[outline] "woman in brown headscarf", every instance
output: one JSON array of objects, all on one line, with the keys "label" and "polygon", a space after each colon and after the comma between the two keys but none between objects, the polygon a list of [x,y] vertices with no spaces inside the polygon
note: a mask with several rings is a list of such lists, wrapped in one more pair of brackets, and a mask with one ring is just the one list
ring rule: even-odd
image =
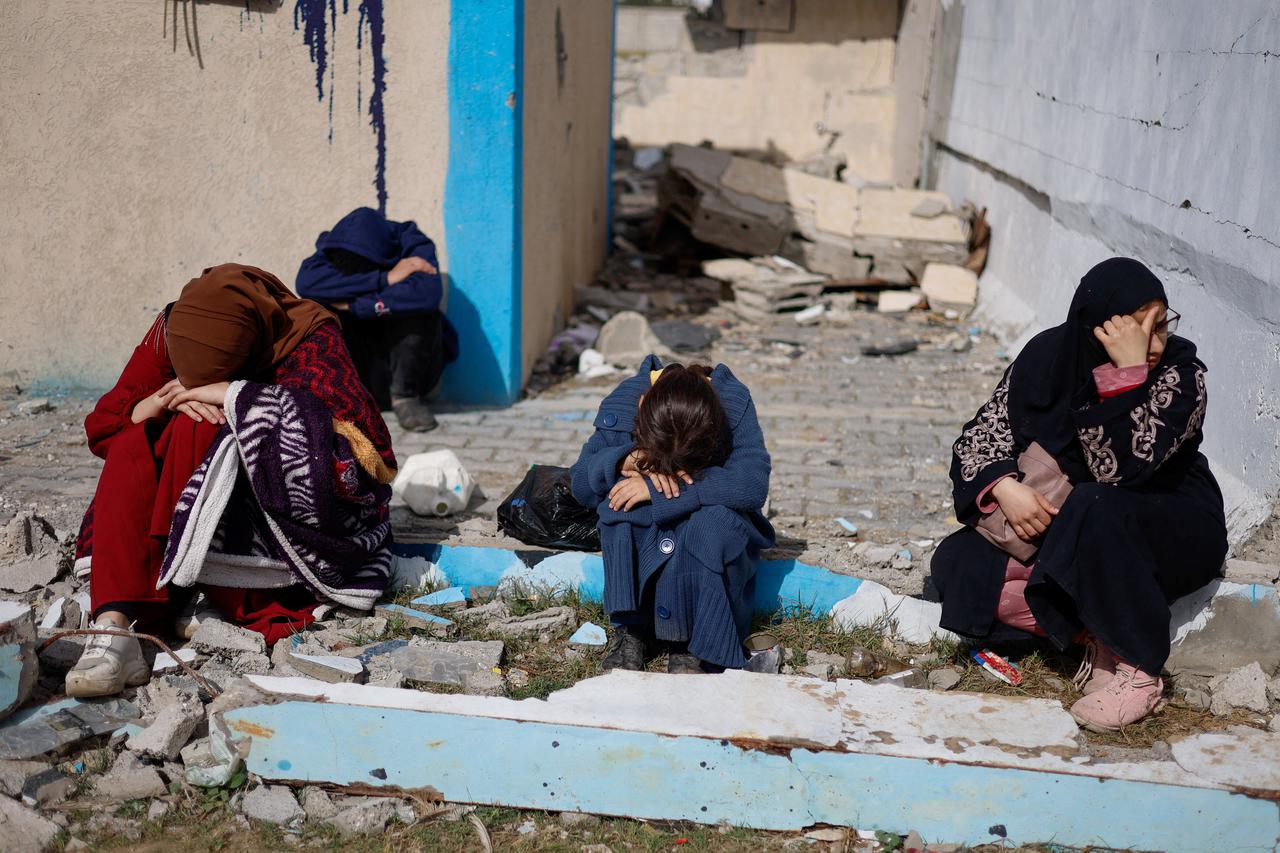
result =
[{"label": "woman in brown headscarf", "polygon": [[[185,286],[179,299],[160,314],[133,354],[114,388],[102,397],[85,422],[91,451],[105,460],[95,497],[85,518],[77,548],[77,569],[91,568],[91,599],[95,627],[169,633],[183,605],[172,586],[156,587],[178,497],[227,420],[221,407],[230,381],[241,379],[288,386],[314,394],[334,416],[334,429],[348,438],[366,476],[380,483],[391,482],[396,464],[386,427],[373,400],[360,383],[334,316],[317,303],[295,297],[275,276],[254,267],[226,264],[208,269]],[[204,586],[203,593],[224,617],[262,634],[269,643],[307,625],[317,600],[304,586],[254,590]],[[109,695],[150,678],[137,638],[125,634],[94,636],[67,678],[67,694],[77,696]],[[176,627],[179,634],[193,633],[195,620],[187,618]]]}]

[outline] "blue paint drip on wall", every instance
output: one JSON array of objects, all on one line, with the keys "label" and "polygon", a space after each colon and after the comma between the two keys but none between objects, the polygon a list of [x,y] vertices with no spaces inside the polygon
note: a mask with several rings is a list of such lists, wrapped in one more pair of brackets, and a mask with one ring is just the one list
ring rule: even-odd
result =
[{"label": "blue paint drip on wall", "polygon": [[[369,42],[372,55],[372,87],[368,105],[368,116],[376,138],[376,164],[374,180],[379,211],[385,214],[387,201],[386,173],[386,134],[384,104],[387,66],[384,53],[385,39],[383,0],[361,0],[358,9],[358,50],[363,51],[365,27],[369,32]],[[329,141],[332,142],[333,125],[334,71],[332,55],[338,18],[337,0],[295,0],[294,15],[294,28],[301,31],[311,59],[316,68],[317,101],[329,100]],[[342,16],[349,13],[349,0],[342,0]],[[357,91],[357,103],[363,100],[363,85]],[[328,71],[328,92],[324,85]]]}]

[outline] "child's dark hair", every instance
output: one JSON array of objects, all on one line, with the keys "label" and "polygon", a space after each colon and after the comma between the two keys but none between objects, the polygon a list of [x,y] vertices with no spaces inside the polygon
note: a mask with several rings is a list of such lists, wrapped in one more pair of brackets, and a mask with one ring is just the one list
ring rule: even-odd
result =
[{"label": "child's dark hair", "polygon": [[674,475],[681,471],[691,474],[722,463],[727,457],[728,434],[727,419],[722,405],[710,382],[711,368],[705,365],[684,366],[674,363],[665,369],[643,398],[635,422],[636,447],[642,472]]}]

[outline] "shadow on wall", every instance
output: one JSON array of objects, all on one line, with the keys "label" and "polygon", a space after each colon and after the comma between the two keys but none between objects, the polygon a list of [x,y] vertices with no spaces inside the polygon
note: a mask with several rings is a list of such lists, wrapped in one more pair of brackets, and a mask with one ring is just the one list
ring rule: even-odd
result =
[{"label": "shadow on wall", "polygon": [[479,307],[455,282],[451,275],[443,273],[448,302],[446,314],[458,333],[460,344],[459,358],[446,368],[440,386],[440,395],[445,402],[457,399],[485,401],[497,405],[508,395],[508,377],[488,335],[483,326]]}]

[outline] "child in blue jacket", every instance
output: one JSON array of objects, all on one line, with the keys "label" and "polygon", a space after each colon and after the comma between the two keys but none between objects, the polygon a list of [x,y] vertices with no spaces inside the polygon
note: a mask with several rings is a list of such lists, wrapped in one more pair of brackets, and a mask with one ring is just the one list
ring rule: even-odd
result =
[{"label": "child in blue jacket", "polygon": [[361,378],[383,409],[393,409],[403,429],[426,432],[437,424],[424,400],[438,382],[445,365],[457,358],[457,334],[442,312],[444,291],[433,242],[411,221],[394,223],[369,207],[355,209],[317,239],[317,252],[303,262],[295,280],[298,295],[320,302],[339,313],[343,334]]},{"label": "child in blue jacket", "polygon": [[725,367],[663,365],[651,354],[635,376],[623,381],[603,402],[595,421],[596,430],[571,470],[574,496],[586,506],[598,506],[605,575],[604,604],[616,631],[601,668],[641,670],[660,642],[667,644],[669,673],[690,673],[742,667],[746,662],[742,642],[749,630],[753,604],[755,566],[761,549],[774,545],[774,531],[761,512],[767,496],[771,463],[749,390]]}]

